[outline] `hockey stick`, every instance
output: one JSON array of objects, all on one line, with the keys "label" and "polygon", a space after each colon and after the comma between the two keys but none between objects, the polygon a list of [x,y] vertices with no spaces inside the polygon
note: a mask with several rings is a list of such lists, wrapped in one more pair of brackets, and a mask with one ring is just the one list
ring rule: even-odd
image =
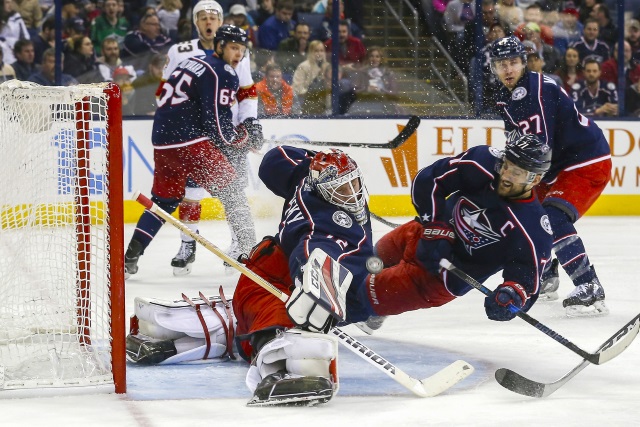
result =
[{"label": "hockey stick", "polygon": [[[510,309],[520,318],[545,334],[591,363],[598,365],[602,364],[614,358],[624,351],[637,336],[640,329],[640,323],[634,325],[629,328],[625,325],[618,333],[621,339],[616,340],[615,345],[613,341],[609,347],[595,353],[589,353],[579,347],[569,340],[532,317],[525,312],[520,311],[515,307],[510,305]],[[492,291],[458,268],[454,266],[451,262],[443,258],[440,262],[440,266],[447,270],[481,292],[485,295],[490,295]]]},{"label": "hockey stick", "polygon": [[[471,365],[463,361],[456,361],[430,377],[420,380],[413,378],[399,368],[339,329],[333,328],[331,333],[337,337],[342,344],[368,362],[377,367],[392,379],[420,397],[430,397],[441,393],[454,385],[472,373],[474,369]],[[163,210],[137,190],[134,194],[134,199],[148,210],[188,235],[247,277],[285,303],[289,297],[271,284],[229,256],[201,235],[193,232],[186,225]]]},{"label": "hockey stick", "polygon": [[[507,368],[500,368],[495,373],[496,381],[502,386],[516,393],[531,397],[542,398],[550,395],[560,388],[591,363],[585,359],[577,366],[558,380],[550,383],[544,383],[531,380]],[[622,337],[634,328],[636,322],[640,321],[640,313],[618,331],[598,348],[598,352],[611,347]]]},{"label": "hockey stick", "polygon": [[384,218],[379,216],[373,212],[369,212],[371,217],[379,222],[392,228],[396,228],[400,226],[401,224],[394,223],[389,221]]},{"label": "hockey stick", "polygon": [[264,143],[271,143],[293,145],[302,145],[323,146],[338,147],[361,148],[395,149],[404,143],[417,129],[421,120],[418,116],[411,116],[404,128],[397,136],[387,143],[375,143],[353,142],[342,142],[320,141],[287,140],[282,141],[264,140]]}]

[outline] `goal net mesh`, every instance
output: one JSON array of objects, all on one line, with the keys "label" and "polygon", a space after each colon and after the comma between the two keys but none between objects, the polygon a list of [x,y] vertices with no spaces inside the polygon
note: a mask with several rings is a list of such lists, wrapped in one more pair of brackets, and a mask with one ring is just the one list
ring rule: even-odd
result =
[{"label": "goal net mesh", "polygon": [[108,184],[106,96],[101,86],[43,87],[14,82],[0,85],[0,150],[5,160],[0,173],[0,390],[112,384],[109,292],[110,274],[108,266],[110,248],[108,206]]}]

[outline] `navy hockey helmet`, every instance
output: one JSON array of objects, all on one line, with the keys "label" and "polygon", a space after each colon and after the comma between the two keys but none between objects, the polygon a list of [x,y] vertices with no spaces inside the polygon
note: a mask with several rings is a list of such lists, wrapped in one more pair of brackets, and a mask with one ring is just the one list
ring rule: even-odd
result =
[{"label": "navy hockey helmet", "polygon": [[535,174],[544,174],[549,170],[551,163],[552,151],[549,146],[536,136],[531,134],[527,134],[521,136],[517,139],[507,144],[504,151],[505,158],[521,168]]},{"label": "navy hockey helmet", "polygon": [[517,57],[521,57],[524,65],[526,64],[527,56],[524,44],[515,36],[508,36],[494,41],[490,48],[491,68],[495,73],[495,68],[494,66],[495,62],[500,60]]},{"label": "navy hockey helmet", "polygon": [[221,25],[215,35],[214,41],[214,45],[217,50],[218,43],[222,42],[224,47],[224,43],[233,42],[241,44],[246,46],[248,40],[247,33],[241,28],[237,27],[233,25]]}]

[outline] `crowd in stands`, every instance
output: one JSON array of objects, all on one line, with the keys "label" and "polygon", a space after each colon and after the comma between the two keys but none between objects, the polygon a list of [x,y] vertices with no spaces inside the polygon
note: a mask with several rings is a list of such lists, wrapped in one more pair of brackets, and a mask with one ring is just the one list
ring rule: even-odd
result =
[{"label": "crowd in stands", "polygon": [[[476,56],[474,9],[475,3],[471,0],[433,0],[430,8],[424,12],[435,16],[430,20],[432,33],[444,37],[443,43],[460,68],[469,78],[474,92],[475,76],[482,75],[483,79],[481,111],[491,112],[495,104],[494,95],[500,84],[490,70],[489,47],[497,38],[514,35],[524,42],[529,56],[528,69],[540,72],[559,83],[574,99],[581,113],[591,116],[602,117],[617,115],[617,87],[618,83],[617,44],[619,33],[613,13],[616,9],[616,2],[605,0],[539,0],[535,1],[511,0],[482,0],[483,50]],[[640,105],[637,101],[640,76],[640,0],[631,0],[632,8],[627,9],[624,32],[625,110],[627,115],[640,117]]]},{"label": "crowd in stands", "polygon": [[[529,66],[557,80],[584,108],[584,114],[613,115],[611,108],[599,108],[612,101],[618,79],[616,58],[618,33],[609,0],[482,0],[483,47],[477,62],[475,38],[475,2],[471,0],[433,0],[413,3],[431,5],[426,9],[433,34],[440,37],[461,69],[470,76],[480,72],[483,77],[483,110],[488,111],[498,83],[490,70],[488,46],[497,39],[513,33],[525,42],[531,58]],[[168,49],[175,44],[195,38],[191,23],[191,0],[131,0],[75,1],[63,0],[61,13],[63,20],[63,85],[112,81],[119,84],[124,94],[124,114],[151,115],[155,112],[155,92],[160,80]],[[331,30],[332,0],[221,0],[226,22],[246,29],[251,41],[252,72],[258,88],[261,116],[281,117],[293,114],[330,114],[332,110]],[[363,18],[364,0],[341,0],[339,30],[338,104],[340,114],[351,114],[363,111],[378,113],[402,113],[400,109],[390,109],[398,95],[396,76],[385,64],[385,47],[366,46]],[[46,85],[54,85],[55,48],[55,11],[52,1],[0,0],[0,81],[16,78]],[[629,115],[640,116],[640,8],[635,8],[626,20],[624,53],[626,86],[625,109]],[[597,79],[584,69],[588,59],[596,59]]]}]

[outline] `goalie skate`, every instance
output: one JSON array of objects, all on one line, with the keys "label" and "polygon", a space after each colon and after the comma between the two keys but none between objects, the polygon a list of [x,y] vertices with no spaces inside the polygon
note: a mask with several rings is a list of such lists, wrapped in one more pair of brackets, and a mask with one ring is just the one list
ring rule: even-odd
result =
[{"label": "goalie skate", "polygon": [[285,372],[281,371],[269,375],[264,378],[257,387],[252,398],[248,401],[247,406],[313,406],[327,402],[333,397],[334,391],[332,382],[328,378],[317,376],[293,376]]},{"label": "goalie skate", "polygon": [[191,272],[192,268],[191,264],[195,261],[196,243],[195,241],[188,242],[182,241],[180,248],[176,256],[172,259],[171,264],[173,268],[173,276],[182,276],[187,275]]},{"label": "goalie skate", "polygon": [[157,364],[177,354],[176,348],[172,340],[158,340],[139,334],[136,335],[130,334],[126,337],[126,356],[129,361],[143,365],[152,365]]}]

